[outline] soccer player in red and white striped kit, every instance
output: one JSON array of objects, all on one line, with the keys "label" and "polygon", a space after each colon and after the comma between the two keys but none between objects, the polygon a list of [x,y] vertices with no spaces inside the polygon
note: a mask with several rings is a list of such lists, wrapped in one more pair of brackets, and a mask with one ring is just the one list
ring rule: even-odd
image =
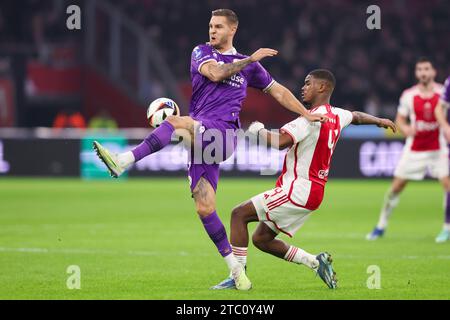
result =
[{"label": "soccer player in red and white striped kit", "polygon": [[421,58],[416,62],[415,73],[418,83],[412,87],[405,90],[401,96],[396,119],[399,130],[406,136],[406,143],[400,160],[395,170],[392,185],[384,199],[378,222],[373,231],[366,236],[366,240],[375,240],[383,236],[388,225],[388,220],[399,202],[400,196],[409,181],[414,180],[419,181],[424,179],[427,172],[434,178],[440,181],[446,194],[446,216],[442,231],[436,238],[437,243],[447,242],[450,238],[450,223],[449,210],[450,201],[449,156],[448,144],[445,138],[445,126],[439,120],[439,113],[442,108],[438,108],[438,104],[445,104],[442,96],[444,89],[443,85],[435,82],[436,71],[429,58]]},{"label": "soccer player in red and white striped kit", "polygon": [[[331,256],[325,252],[314,255],[276,238],[280,232],[292,237],[315,210],[319,208],[324,196],[325,185],[328,179],[331,159],[342,130],[350,124],[371,124],[396,131],[395,123],[388,119],[382,119],[360,112],[352,112],[330,105],[330,99],[335,86],[335,77],[329,70],[319,69],[309,73],[302,88],[302,97],[305,104],[311,106],[310,113],[325,115],[329,120],[324,123],[310,123],[304,117],[300,117],[282,127],[278,132],[266,130],[261,122],[254,122],[248,130],[263,139],[272,147],[282,149],[289,148],[285,158],[282,172],[274,188],[257,195],[235,208],[232,213],[231,224],[231,243],[233,252],[240,263],[246,267],[248,241],[249,243],[248,222],[260,222],[252,238],[254,245],[263,251],[293,263],[302,264],[314,270],[331,289],[336,288],[336,278],[331,262]],[[215,287],[215,289],[234,288],[233,279],[229,277]]]}]

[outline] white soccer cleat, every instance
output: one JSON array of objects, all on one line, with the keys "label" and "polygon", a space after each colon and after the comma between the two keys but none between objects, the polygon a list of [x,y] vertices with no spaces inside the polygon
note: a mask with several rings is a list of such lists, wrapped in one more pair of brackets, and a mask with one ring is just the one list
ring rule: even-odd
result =
[{"label": "white soccer cleat", "polygon": [[105,164],[110,174],[113,178],[117,178],[126,170],[119,163],[118,159],[116,155],[110,152],[105,148],[99,143],[99,142],[95,141],[93,143],[93,147],[101,161]]},{"label": "white soccer cleat", "polygon": [[246,274],[245,269],[243,266],[239,265],[239,266],[232,270],[232,278],[234,279],[235,285],[237,290],[247,291],[251,289],[252,288],[252,284]]},{"label": "white soccer cleat", "polygon": [[435,241],[437,243],[443,243],[449,241],[450,241],[450,231],[445,229],[443,230],[442,230],[436,238]]}]

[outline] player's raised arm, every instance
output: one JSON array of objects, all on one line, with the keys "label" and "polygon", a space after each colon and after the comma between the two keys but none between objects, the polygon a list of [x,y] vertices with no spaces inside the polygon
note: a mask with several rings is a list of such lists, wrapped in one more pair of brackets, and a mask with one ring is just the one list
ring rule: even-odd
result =
[{"label": "player's raised arm", "polygon": [[377,125],[378,127],[382,127],[387,129],[389,128],[394,132],[396,132],[397,128],[395,124],[390,120],[389,119],[379,118],[363,112],[355,111],[353,112],[352,113],[353,119],[351,123],[355,125]]},{"label": "player's raised arm", "polygon": [[289,110],[305,117],[309,122],[319,121],[323,122],[327,120],[326,116],[319,114],[311,114],[304,106],[294,95],[291,91],[282,85],[278,83],[274,83],[274,85],[269,89],[268,93],[273,97],[284,107]]},{"label": "player's raised arm", "polygon": [[292,136],[286,132],[280,130],[278,133],[265,129],[264,124],[260,122],[253,122],[250,126],[248,130],[251,133],[261,138],[271,147],[281,150],[286,148],[292,146],[294,142]]},{"label": "player's raised arm", "polygon": [[213,60],[210,61],[201,66],[200,70],[199,70],[202,75],[206,77],[210,80],[214,82],[219,82],[229,78],[239,72],[251,63],[259,61],[266,57],[271,57],[277,55],[278,51],[268,48],[259,49],[249,57],[232,63],[218,64],[217,61]]}]

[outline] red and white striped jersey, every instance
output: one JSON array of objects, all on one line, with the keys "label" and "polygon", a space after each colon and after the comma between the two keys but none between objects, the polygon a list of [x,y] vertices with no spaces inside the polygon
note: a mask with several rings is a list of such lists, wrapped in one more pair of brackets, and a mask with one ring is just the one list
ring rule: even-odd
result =
[{"label": "red and white striped jersey", "polygon": [[308,121],[304,118],[300,117],[282,127],[279,131],[287,133],[292,137],[294,144],[288,151],[285,158],[282,173],[277,182],[276,186],[283,188],[291,202],[296,205],[311,210],[316,210],[320,205],[323,198],[325,185],[328,179],[331,159],[342,130],[352,122],[353,116],[351,112],[346,110],[326,105],[322,105],[311,110],[310,113],[317,113],[326,115],[330,119],[325,123],[315,122],[313,123]]},{"label": "red and white striped jersey", "polygon": [[444,150],[447,148],[447,144],[441,130],[434,113],[436,107],[440,97],[444,90],[443,85],[435,83],[433,93],[426,96],[420,90],[418,84],[404,91],[401,96],[398,111],[399,114],[405,117],[409,117],[411,125],[416,129],[416,136],[407,138],[405,147],[412,151],[420,152]]}]

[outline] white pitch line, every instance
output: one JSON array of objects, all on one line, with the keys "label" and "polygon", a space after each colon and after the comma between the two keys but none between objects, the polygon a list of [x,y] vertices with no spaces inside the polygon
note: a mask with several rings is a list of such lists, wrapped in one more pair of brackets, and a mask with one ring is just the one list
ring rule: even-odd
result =
[{"label": "white pitch line", "polygon": [[[114,255],[121,255],[125,254],[133,256],[164,256],[162,255],[171,256],[187,256],[191,255],[188,252],[182,251],[174,253],[166,253],[155,251],[116,251],[112,250],[80,249],[68,249],[70,248],[62,249],[34,248],[16,248],[0,247],[0,252],[12,252],[23,253],[58,254],[91,254]],[[208,256],[207,254],[196,254],[196,256],[201,255]]]},{"label": "white pitch line", "polygon": [[[191,254],[185,251],[181,251],[173,253],[154,251],[122,251],[108,250],[68,248],[64,249],[33,248],[22,248],[0,247],[0,252],[32,253],[39,254],[82,254],[117,255],[121,255],[125,254],[133,256],[207,256],[213,256],[213,252],[209,253],[201,253]],[[373,259],[371,260],[380,259],[391,259],[406,260],[429,259],[450,260],[450,255],[424,256],[407,256],[409,255],[397,256],[381,255],[373,256],[337,254],[333,254],[333,257],[340,259]]]}]

